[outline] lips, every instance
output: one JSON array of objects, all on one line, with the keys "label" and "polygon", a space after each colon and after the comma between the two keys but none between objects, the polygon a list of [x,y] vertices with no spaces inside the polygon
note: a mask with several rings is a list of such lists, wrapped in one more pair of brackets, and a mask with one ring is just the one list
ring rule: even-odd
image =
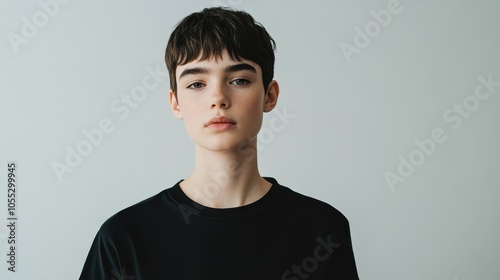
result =
[{"label": "lips", "polygon": [[236,122],[233,120],[227,117],[221,116],[211,118],[208,122],[207,121],[206,128],[213,132],[221,132],[230,130],[236,127]]},{"label": "lips", "polygon": [[233,125],[237,123],[233,120],[227,117],[221,116],[211,118],[207,123],[206,126],[209,126],[215,124],[231,124]]}]

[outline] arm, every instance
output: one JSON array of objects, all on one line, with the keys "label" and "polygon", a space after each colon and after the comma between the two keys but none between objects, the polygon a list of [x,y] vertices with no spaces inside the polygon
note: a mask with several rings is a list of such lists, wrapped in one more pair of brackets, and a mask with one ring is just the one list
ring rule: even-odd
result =
[{"label": "arm", "polygon": [[105,233],[101,227],[93,242],[87,257],[80,276],[79,280],[100,280],[123,279],[118,256],[115,244],[112,238]]}]

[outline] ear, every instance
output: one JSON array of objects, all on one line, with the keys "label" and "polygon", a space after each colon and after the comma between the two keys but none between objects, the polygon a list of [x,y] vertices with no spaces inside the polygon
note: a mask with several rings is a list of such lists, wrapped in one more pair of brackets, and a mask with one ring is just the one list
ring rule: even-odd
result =
[{"label": "ear", "polygon": [[279,86],[276,80],[272,80],[269,85],[267,91],[265,95],[264,106],[264,112],[270,112],[276,105],[278,100],[279,92]]},{"label": "ear", "polygon": [[180,106],[179,105],[178,101],[175,95],[175,92],[171,89],[170,88],[169,95],[169,101],[172,111],[173,115],[178,119],[182,119],[183,118]]}]

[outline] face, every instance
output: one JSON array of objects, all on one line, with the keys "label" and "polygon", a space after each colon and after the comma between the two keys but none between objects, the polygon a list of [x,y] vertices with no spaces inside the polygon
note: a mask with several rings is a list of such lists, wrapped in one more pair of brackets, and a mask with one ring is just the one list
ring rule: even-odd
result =
[{"label": "face", "polygon": [[255,141],[262,124],[263,113],[271,111],[276,105],[279,89],[276,81],[271,82],[267,91],[265,91],[262,79],[262,71],[259,65],[249,60],[233,61],[225,50],[221,57],[213,57],[208,60],[201,61],[197,60],[178,66],[176,70],[177,90],[177,99],[171,89],[170,94],[170,103],[174,116],[183,120],[188,134],[196,144],[206,149],[216,151],[235,150],[248,143]]}]

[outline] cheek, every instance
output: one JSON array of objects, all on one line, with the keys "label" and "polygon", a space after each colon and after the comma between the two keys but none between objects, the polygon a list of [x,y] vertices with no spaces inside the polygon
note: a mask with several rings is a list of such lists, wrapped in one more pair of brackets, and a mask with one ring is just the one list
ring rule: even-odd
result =
[{"label": "cheek", "polygon": [[183,118],[189,120],[193,119],[196,115],[196,113],[200,111],[199,105],[196,105],[200,103],[200,102],[191,98],[187,96],[183,96],[179,101],[180,106],[182,114],[183,114]]},{"label": "cheek", "polygon": [[238,109],[242,114],[240,115],[244,116],[243,119],[248,120],[249,124],[253,126],[257,126],[260,128],[262,122],[263,116],[263,100],[260,98],[255,97],[253,98],[248,98],[243,101],[240,104],[242,105]]},{"label": "cheek", "polygon": [[188,129],[190,128],[195,129],[200,126],[201,126],[203,121],[204,121],[201,115],[200,110],[196,110],[196,108],[190,107],[189,109],[185,111],[185,113],[184,122]]},{"label": "cheek", "polygon": [[197,107],[195,100],[190,100],[192,99],[184,97],[179,100],[180,102],[180,106],[184,124],[186,129],[186,130],[190,136],[193,136],[193,134],[200,125],[200,120],[201,110],[202,109]]},{"label": "cheek", "polygon": [[257,113],[261,113],[262,115],[263,109],[263,98],[260,95],[256,96],[252,96],[247,98],[239,104],[244,104],[244,110],[255,114]]}]

